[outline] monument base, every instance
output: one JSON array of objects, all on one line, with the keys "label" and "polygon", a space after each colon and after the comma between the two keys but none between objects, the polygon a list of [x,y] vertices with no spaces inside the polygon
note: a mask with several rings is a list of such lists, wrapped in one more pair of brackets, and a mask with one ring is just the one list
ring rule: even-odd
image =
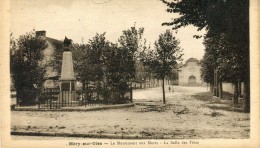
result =
[{"label": "monument base", "polygon": [[61,73],[60,84],[60,95],[59,100],[62,104],[62,106],[71,106],[77,99],[75,85],[76,87],[76,80],[74,75],[73,64],[72,53],[66,49],[64,53],[63,51],[63,56]]},{"label": "monument base", "polygon": [[76,81],[74,80],[60,80],[60,90],[63,91],[75,91],[75,87]]},{"label": "monument base", "polygon": [[60,85],[60,95],[59,100],[60,98],[59,102],[60,102],[65,105],[62,106],[67,106],[69,104],[73,101],[76,101],[77,99],[75,86],[76,82],[75,80],[61,80]]}]

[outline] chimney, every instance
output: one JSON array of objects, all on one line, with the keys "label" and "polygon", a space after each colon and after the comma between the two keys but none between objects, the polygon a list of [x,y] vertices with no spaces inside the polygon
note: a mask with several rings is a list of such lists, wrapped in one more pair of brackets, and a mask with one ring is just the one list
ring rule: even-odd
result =
[{"label": "chimney", "polygon": [[44,31],[36,31],[36,37],[44,37],[45,39],[46,35],[46,31],[42,30]]}]

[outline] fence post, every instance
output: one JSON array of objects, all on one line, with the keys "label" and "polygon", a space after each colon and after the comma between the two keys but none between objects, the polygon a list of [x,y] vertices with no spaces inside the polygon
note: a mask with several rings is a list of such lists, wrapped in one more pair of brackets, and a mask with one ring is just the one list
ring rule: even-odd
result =
[{"label": "fence post", "polygon": [[39,101],[40,90],[35,90],[37,91],[36,98],[38,105],[38,109],[40,109],[40,99]]},{"label": "fence post", "polygon": [[[50,109],[52,109],[52,97],[50,97]],[[47,93],[51,94],[51,90]],[[52,95],[47,95],[50,96]]]},{"label": "fence post", "polygon": [[133,103],[132,92],[132,87],[130,87],[130,102]]},{"label": "fence post", "polygon": [[64,99],[63,92],[61,89],[61,98],[62,96],[61,101],[61,105],[63,108],[63,104],[64,100],[62,99]]},{"label": "fence post", "polygon": [[85,89],[83,92],[84,105],[86,108],[86,102],[87,98],[86,91]]},{"label": "fence post", "polygon": [[56,100],[57,98],[56,97],[57,93],[55,89],[53,89],[53,97],[55,97],[56,107],[57,110],[58,106],[58,100]]}]

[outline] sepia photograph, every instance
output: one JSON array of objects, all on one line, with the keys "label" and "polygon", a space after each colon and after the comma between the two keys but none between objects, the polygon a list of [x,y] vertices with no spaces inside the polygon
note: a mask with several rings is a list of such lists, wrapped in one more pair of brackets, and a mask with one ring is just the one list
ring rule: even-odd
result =
[{"label": "sepia photograph", "polygon": [[[8,89],[10,93],[6,106],[10,112],[8,132],[11,141],[15,142],[60,141],[67,141],[53,147],[72,147],[76,146],[87,147],[128,147],[137,146],[146,147],[199,146],[202,140],[215,140],[219,142],[215,147],[223,146],[220,140],[240,140],[245,141],[259,138],[259,131],[252,130],[252,121],[259,121],[252,119],[252,112],[256,112],[254,118],[259,117],[259,96],[253,89],[259,89],[252,80],[259,70],[252,62],[257,54],[252,56],[252,42],[260,40],[251,37],[251,0],[130,0],[125,1],[119,0],[9,0],[9,16],[10,24],[7,37],[9,41],[8,58],[10,83]],[[13,144],[12,147],[52,147],[44,144],[30,146]],[[259,122],[253,128],[259,130]],[[252,107],[253,102],[258,108]],[[257,148],[260,143],[254,143]],[[255,79],[258,83],[259,77]]]}]

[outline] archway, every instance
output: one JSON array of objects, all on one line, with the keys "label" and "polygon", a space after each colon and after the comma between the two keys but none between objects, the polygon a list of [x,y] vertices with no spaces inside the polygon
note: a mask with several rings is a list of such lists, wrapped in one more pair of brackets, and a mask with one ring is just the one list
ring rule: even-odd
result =
[{"label": "archway", "polygon": [[196,77],[194,76],[190,76],[188,82],[188,86],[196,86]]}]

